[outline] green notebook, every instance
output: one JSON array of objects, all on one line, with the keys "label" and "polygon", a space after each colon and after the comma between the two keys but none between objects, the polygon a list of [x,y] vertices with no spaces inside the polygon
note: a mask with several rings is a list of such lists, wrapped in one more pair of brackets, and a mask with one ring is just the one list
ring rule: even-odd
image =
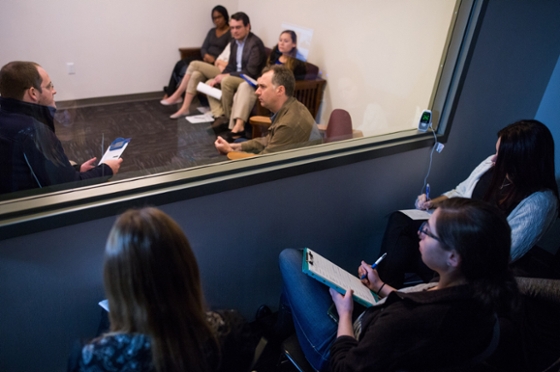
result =
[{"label": "green notebook", "polygon": [[349,273],[325,258],[308,248],[304,248],[303,254],[302,271],[308,275],[334,289],[341,294],[345,294],[347,289],[351,289],[354,291],[353,296],[354,300],[364,306],[369,307],[373,305],[379,301],[378,296],[363,284],[357,276]]}]

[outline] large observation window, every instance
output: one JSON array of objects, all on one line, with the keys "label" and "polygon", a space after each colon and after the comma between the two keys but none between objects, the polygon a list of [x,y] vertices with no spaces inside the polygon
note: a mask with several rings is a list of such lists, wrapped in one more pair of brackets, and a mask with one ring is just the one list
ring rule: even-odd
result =
[{"label": "large observation window", "polygon": [[[276,44],[278,36],[287,25],[293,25],[299,36],[299,47],[306,52],[308,61],[320,67],[321,77],[327,82],[317,120],[325,124],[333,109],[342,108],[351,114],[354,129],[363,133],[362,137],[300,148],[238,161],[230,161],[213,153],[205,158],[195,158],[190,151],[177,151],[166,166],[159,165],[127,170],[126,163],[149,163],[149,158],[158,157],[146,147],[146,160],[126,158],[121,172],[113,181],[89,185],[64,185],[12,195],[3,195],[0,204],[0,238],[25,233],[26,224],[38,224],[40,220],[63,221],[65,214],[88,210],[104,211],[72,219],[71,223],[105,214],[141,199],[155,204],[192,197],[303,172],[350,163],[432,144],[433,140],[431,133],[421,133],[416,130],[422,111],[429,108],[433,113],[433,126],[438,136],[445,136],[469,46],[483,2],[474,0],[407,0],[396,2],[377,0],[346,3],[332,0],[303,2],[289,1],[271,3],[254,0],[240,0],[227,6],[245,11],[251,18],[252,30],[270,47]],[[19,36],[3,42],[2,65],[12,60],[32,60],[41,64],[49,72],[58,92],[56,99],[67,103],[58,113],[59,136],[65,147],[81,148],[84,158],[101,155],[102,138],[90,139],[92,127],[108,123],[87,123],[87,114],[77,119],[68,103],[74,100],[84,103],[93,98],[132,95],[146,97],[163,85],[175,60],[177,47],[199,45],[211,23],[193,13],[209,13],[210,9],[204,1],[188,1],[189,42],[162,43],[159,34],[173,32],[171,17],[182,23],[184,17],[154,3],[120,2],[101,5],[63,0],[55,6],[24,0],[5,5],[0,19],[0,33]],[[150,126],[155,140],[171,127],[174,144],[178,149],[184,135],[189,135],[185,122],[159,122]],[[34,20],[39,32],[48,30],[54,42],[17,32],[22,19]],[[64,128],[65,120],[74,122],[83,120],[82,126],[73,128],[77,135]],[[131,102],[119,115],[136,109]],[[88,19],[82,25],[75,19]],[[151,117],[145,116],[145,123],[150,124]],[[105,145],[114,138],[104,138]],[[164,64],[161,56],[169,56]],[[130,146],[135,146],[133,134]]]}]

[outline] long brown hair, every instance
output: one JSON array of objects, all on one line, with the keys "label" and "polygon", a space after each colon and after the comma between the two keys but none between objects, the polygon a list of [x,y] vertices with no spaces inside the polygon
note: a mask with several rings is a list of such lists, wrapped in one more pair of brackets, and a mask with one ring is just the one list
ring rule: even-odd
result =
[{"label": "long brown hair", "polygon": [[[218,353],[217,341],[207,321],[197,262],[187,239],[177,223],[164,213],[154,208],[144,208],[137,210],[130,210],[121,215],[114,224],[106,244],[104,270],[104,283],[110,309],[109,315],[111,326],[111,332],[124,333],[140,333],[148,335],[151,339],[151,348],[154,366],[158,372],[187,371],[206,372],[212,369]],[[209,360],[208,355],[213,355],[215,360]]]},{"label": "long brown hair", "polygon": [[508,214],[525,198],[531,194],[538,191],[551,190],[558,199],[558,188],[555,177],[554,150],[554,141],[550,130],[542,123],[536,120],[521,120],[507,126],[498,132],[499,143],[498,154],[491,181],[484,200],[489,201],[495,200],[498,207]]},{"label": "long brown hair", "polygon": [[494,205],[478,200],[462,198],[452,198],[442,201],[438,208],[439,213],[436,225],[437,233],[444,249],[455,249],[461,258],[460,270],[472,289],[474,295],[481,303],[492,308],[500,314],[504,314],[516,309],[518,302],[518,292],[517,285],[509,268],[511,240],[511,229],[504,215]]}]

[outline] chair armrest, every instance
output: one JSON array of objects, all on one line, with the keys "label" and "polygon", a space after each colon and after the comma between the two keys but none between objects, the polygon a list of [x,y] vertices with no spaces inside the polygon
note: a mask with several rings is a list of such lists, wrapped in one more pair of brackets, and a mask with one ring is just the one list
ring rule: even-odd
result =
[{"label": "chair armrest", "polygon": [[254,126],[259,126],[267,128],[271,125],[271,121],[270,117],[264,116],[251,116],[249,120],[249,123]]},{"label": "chair armrest", "polygon": [[266,135],[271,124],[271,120],[270,117],[257,115],[258,116],[251,116],[249,119],[249,123],[252,127],[252,138],[255,138],[260,137]]},{"label": "chair armrest", "polygon": [[179,48],[181,59],[185,59],[188,58],[196,60],[200,60],[202,59],[201,52],[201,48],[199,47],[193,47],[191,48]]},{"label": "chair armrest", "polygon": [[239,151],[232,151],[228,153],[227,156],[229,160],[237,160],[252,157],[256,156],[256,154]]}]

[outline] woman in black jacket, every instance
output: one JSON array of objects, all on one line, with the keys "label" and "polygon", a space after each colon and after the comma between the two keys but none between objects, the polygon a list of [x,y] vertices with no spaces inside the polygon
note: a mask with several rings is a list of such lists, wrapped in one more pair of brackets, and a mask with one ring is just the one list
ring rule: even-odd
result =
[{"label": "woman in black jacket", "polygon": [[[298,339],[308,360],[317,370],[358,371],[427,370],[466,366],[487,357],[491,349],[497,314],[506,315],[515,306],[517,299],[517,286],[508,268],[511,233],[506,220],[497,209],[483,202],[460,198],[454,198],[442,202],[427,222],[417,231],[420,238],[419,248],[424,263],[439,274],[439,281],[397,291],[382,281],[377,272],[364,262],[358,267],[358,277],[364,275],[363,284],[383,298],[377,305],[368,308],[356,319],[352,319],[353,305],[351,290],[343,296],[332,290],[328,292],[323,284],[301,273],[301,252],[294,250],[285,250],[280,257],[280,266],[284,283],[283,302],[291,310]],[[338,314],[338,323],[334,322],[326,312],[333,300]]]}]

